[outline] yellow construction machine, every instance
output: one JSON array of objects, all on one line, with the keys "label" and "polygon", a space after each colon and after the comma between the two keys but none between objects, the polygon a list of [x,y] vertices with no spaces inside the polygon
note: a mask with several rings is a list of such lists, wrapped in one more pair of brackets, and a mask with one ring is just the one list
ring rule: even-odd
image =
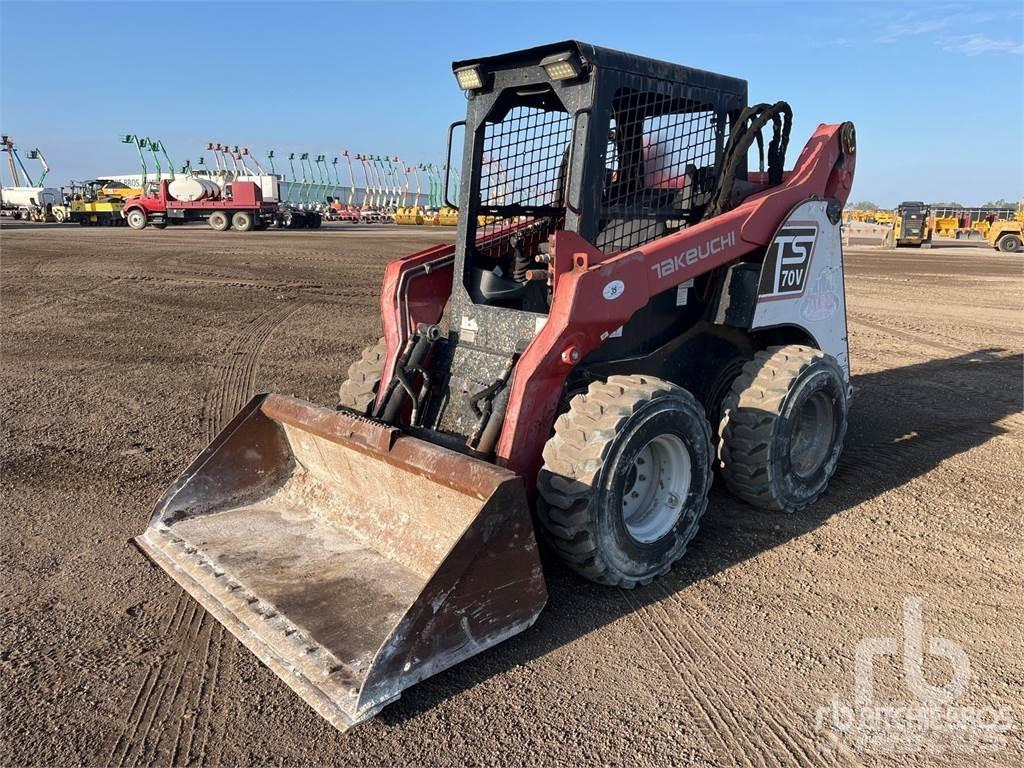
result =
[{"label": "yellow construction machine", "polygon": [[395,209],[394,217],[395,223],[399,225],[424,225],[424,209],[420,206],[406,206]]},{"label": "yellow construction machine", "polygon": [[959,230],[959,219],[955,216],[937,217],[934,220],[934,231],[935,235],[940,237],[955,238]]},{"label": "yellow construction machine", "polygon": [[129,187],[120,183],[107,180],[90,180],[79,182],[71,182],[69,203],[59,213],[54,211],[59,221],[76,222],[82,226],[102,225],[111,226],[121,226],[126,224],[122,211],[126,198],[141,195],[141,189]]},{"label": "yellow construction machine", "polygon": [[1013,253],[1020,253],[1024,248],[1024,207],[1019,206],[1012,220],[996,220],[989,225],[985,234],[987,242],[1002,252]]},{"label": "yellow construction machine", "polygon": [[459,213],[458,209],[448,206],[444,206],[439,210],[436,223],[440,226],[457,226],[459,219]]},{"label": "yellow construction machine", "polygon": [[919,247],[931,244],[932,232],[928,222],[930,214],[930,209],[925,203],[916,201],[905,201],[900,203],[893,218],[892,229],[886,234],[885,243],[890,247]]}]

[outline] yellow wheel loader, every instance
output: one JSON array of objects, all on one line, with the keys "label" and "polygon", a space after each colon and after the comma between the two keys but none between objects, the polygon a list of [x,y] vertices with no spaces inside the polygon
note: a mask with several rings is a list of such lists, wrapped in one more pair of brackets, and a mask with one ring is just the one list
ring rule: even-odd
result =
[{"label": "yellow wheel loader", "polygon": [[997,220],[990,225],[985,235],[987,242],[1000,251],[1008,253],[1020,253],[1024,248],[1024,223],[1019,212],[1014,220]]}]

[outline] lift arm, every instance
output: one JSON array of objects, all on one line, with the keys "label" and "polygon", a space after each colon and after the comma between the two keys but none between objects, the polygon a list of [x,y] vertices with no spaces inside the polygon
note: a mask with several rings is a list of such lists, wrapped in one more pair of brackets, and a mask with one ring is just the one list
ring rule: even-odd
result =
[{"label": "lift arm", "polygon": [[49,173],[50,169],[42,153],[38,148],[35,148],[29,152],[28,159],[35,159],[40,161],[43,169],[35,185],[41,187],[43,186],[46,175]]},{"label": "lift arm", "polygon": [[142,140],[136,135],[130,134],[122,136],[122,143],[135,145],[137,149],[142,170],[141,186],[144,191],[146,189],[148,178],[148,170],[143,150]]}]

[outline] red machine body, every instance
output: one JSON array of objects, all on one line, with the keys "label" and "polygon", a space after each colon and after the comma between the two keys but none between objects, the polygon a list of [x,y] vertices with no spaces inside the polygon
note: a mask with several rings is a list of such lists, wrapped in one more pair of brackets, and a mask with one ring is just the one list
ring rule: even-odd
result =
[{"label": "red machine body", "polygon": [[[517,472],[532,490],[566,379],[574,366],[648,302],[652,296],[765,247],[792,208],[804,200],[834,198],[845,204],[855,172],[855,155],[841,146],[841,124],[823,125],[812,136],[782,184],[751,195],[741,205],[726,213],[633,250],[606,256],[574,232],[558,231],[551,238],[553,258],[550,265],[555,288],[547,323],[528,346],[516,366],[503,427],[496,451],[497,462]],[[451,291],[454,245],[440,245],[388,263],[381,296],[382,323],[388,349],[384,380],[392,374],[396,359],[417,324],[438,322]],[[620,298],[613,302],[602,300],[603,287],[618,279],[627,287]]]},{"label": "red machine body", "polygon": [[[570,41],[452,64],[467,98],[457,240],[388,263],[379,300],[384,339],[363,350],[339,388],[338,407],[324,407],[277,395],[260,395],[244,408],[160,500],[138,545],[319,712],[342,731],[373,715],[408,687],[531,626],[548,597],[535,529],[569,568],[593,581],[627,590],[667,574],[696,535],[716,477],[752,508],[799,513],[820,497],[835,472],[846,433],[850,379],[840,215],[853,183],[856,149],[853,123],[818,126],[789,172],[784,168],[792,115],[788,103],[749,105],[744,80]],[[231,200],[177,204],[163,185],[156,196],[129,201],[130,211],[201,216],[223,224],[223,211],[262,206],[256,190],[235,189]],[[747,172],[754,140],[768,161]]]}]

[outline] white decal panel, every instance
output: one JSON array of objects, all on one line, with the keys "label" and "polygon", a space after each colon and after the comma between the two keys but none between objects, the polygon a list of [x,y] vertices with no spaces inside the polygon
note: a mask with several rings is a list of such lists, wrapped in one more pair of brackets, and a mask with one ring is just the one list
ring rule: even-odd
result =
[{"label": "white decal panel", "polygon": [[816,342],[819,348],[835,357],[849,380],[849,359],[840,226],[828,220],[825,201],[816,200],[804,202],[794,209],[780,227],[768,248],[762,268],[752,329],[791,325],[805,330]]}]

